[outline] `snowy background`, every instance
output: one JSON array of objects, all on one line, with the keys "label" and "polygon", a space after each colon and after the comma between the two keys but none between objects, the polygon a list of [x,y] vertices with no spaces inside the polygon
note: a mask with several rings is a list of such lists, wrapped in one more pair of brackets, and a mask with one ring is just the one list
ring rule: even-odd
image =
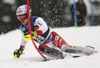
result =
[{"label": "snowy background", "polygon": [[[13,53],[15,49],[19,48],[20,44],[21,36],[22,38],[21,33],[19,29],[20,23],[17,19],[15,13],[16,13],[16,9],[19,5],[24,4],[25,4],[24,0],[0,0],[0,34],[3,34],[1,35],[0,36],[0,68],[48,68],[46,67],[51,68],[100,68],[100,49],[100,26],[98,26],[96,25],[100,25],[100,0],[92,0],[93,4],[93,11],[94,13],[96,26],[91,26],[90,25],[81,27],[76,27],[78,28],[72,27],[66,27],[64,26],[68,26],[64,24],[63,26],[65,27],[54,28],[51,28],[58,33],[65,39],[68,44],[73,45],[80,46],[84,46],[84,47],[88,45],[95,47],[95,49],[99,52],[90,56],[84,56],[77,58],[73,58],[70,56],[69,55],[64,58],[66,59],[60,60],[52,60],[56,58],[53,58],[46,56],[47,58],[51,60],[52,61],[42,62],[43,58],[38,54],[33,45],[31,41],[30,40],[28,44],[27,42],[27,45],[25,49],[25,54],[23,55],[21,55],[20,59],[14,59],[13,57]],[[38,4],[35,4],[35,7],[32,3],[35,3],[36,1],[36,0],[33,1],[35,2],[31,2],[31,4],[32,8],[36,7],[35,11],[34,8],[33,10],[34,12],[38,12],[33,14],[33,15],[36,14],[36,15],[47,16],[48,19],[46,20],[51,21],[49,17],[54,18],[54,21],[53,19],[52,24],[48,24],[51,26],[55,21],[59,21],[59,17],[61,17],[60,15],[54,16],[52,17],[51,12],[53,11],[49,10],[51,11],[44,10],[51,7],[50,5],[57,5],[55,4],[56,3],[52,4],[53,2],[54,1],[59,1],[57,0],[51,0],[49,1],[53,1],[52,2],[48,2],[48,0],[45,0],[45,2],[38,2],[43,0],[37,0],[38,3]],[[67,1],[67,6],[73,2],[73,0],[63,0],[65,2],[61,3],[63,2],[56,2],[59,3],[58,6],[60,8],[62,8],[62,5],[65,6]],[[90,14],[90,9],[89,0],[84,0],[87,6],[88,14],[89,16]],[[63,21],[63,22],[67,23],[70,17],[64,16],[68,18],[68,20]],[[66,15],[68,12],[67,7],[65,10],[67,13],[63,15]],[[38,5],[39,3],[41,5],[41,9],[40,9],[39,8]],[[46,3],[50,3],[48,7]],[[57,10],[56,7],[57,6],[53,7],[56,8],[53,10]],[[48,14],[45,14],[45,12],[48,12]],[[91,21],[90,21],[86,23],[91,23]],[[43,12],[43,14],[39,13],[42,12]],[[39,45],[36,42],[37,46]],[[59,24],[58,22],[57,26]],[[40,10],[37,11],[38,9]],[[62,9],[61,11],[63,11]],[[54,13],[56,13],[55,11]],[[69,14],[68,16],[70,16]],[[61,21],[60,23],[62,23]],[[56,25],[55,23],[54,25]],[[12,30],[14,31],[11,31]]]},{"label": "snowy background", "polygon": [[[61,59],[57,60],[52,60],[55,59],[47,56],[46,57],[50,60],[52,61],[42,62],[43,58],[39,55],[32,44],[32,42],[30,41],[28,42],[26,47],[25,50],[25,54],[23,55],[18,59],[14,59],[13,57],[13,53],[15,49],[19,48],[21,37],[21,31],[18,29],[10,32],[4,35],[1,35],[0,38],[0,42],[1,40],[0,44],[1,48],[0,46],[0,68],[48,68],[46,67],[51,68],[100,68],[100,51],[99,53],[100,49],[100,26],[95,26],[97,27],[82,27],[74,28],[76,27],[62,28],[58,28],[52,29],[61,35],[66,41],[67,43],[71,45],[84,46],[84,47],[88,45],[90,45],[94,47],[95,47],[95,49],[99,52],[89,56],[84,56],[77,58],[71,58],[71,56],[66,56],[66,58],[62,60]],[[37,45],[38,47],[38,44]]]},{"label": "snowy background", "polygon": [[[57,27],[67,27],[74,26],[71,21],[71,14],[69,10],[69,6],[73,3],[73,0],[30,0],[30,5],[32,9],[32,16],[39,16],[43,18],[44,18],[48,25],[49,26],[54,28]],[[26,0],[0,0],[0,34],[4,34],[12,30],[19,29],[20,25],[21,25],[20,20],[19,22],[16,16],[16,9],[21,5],[26,4]],[[100,22],[100,1],[98,0],[91,0],[93,5],[92,4],[93,8],[93,11],[95,23],[96,27],[98,25],[100,25],[99,20]],[[85,4],[86,4],[88,13],[86,19],[85,17],[86,22],[87,20],[86,25],[91,26],[91,17],[90,4],[89,0],[84,0]],[[78,0],[74,0],[76,1]]]},{"label": "snowy background", "polygon": [[[93,8],[94,12],[93,10],[94,15],[96,15],[100,14],[99,10],[100,12],[100,6],[95,6],[93,3],[92,7],[93,5]],[[91,13],[90,4],[89,0],[84,0],[84,4],[85,3],[87,7],[88,15],[92,14]],[[90,1],[94,2],[97,1],[95,2],[100,2],[100,0],[92,0]],[[73,3],[73,0],[70,0],[69,3]],[[79,0],[74,0],[77,2]],[[100,4],[99,3],[99,5],[100,5]],[[98,11],[95,11],[96,10]]]}]

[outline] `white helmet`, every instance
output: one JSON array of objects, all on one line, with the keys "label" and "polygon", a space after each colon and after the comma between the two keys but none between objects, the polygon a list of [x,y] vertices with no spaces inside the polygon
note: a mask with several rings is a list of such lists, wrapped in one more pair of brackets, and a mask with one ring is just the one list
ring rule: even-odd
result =
[{"label": "white helmet", "polygon": [[[18,8],[16,12],[16,15],[22,15],[26,14],[27,16],[27,5],[23,5],[19,7]],[[29,11],[31,17],[31,7],[29,5]]]}]

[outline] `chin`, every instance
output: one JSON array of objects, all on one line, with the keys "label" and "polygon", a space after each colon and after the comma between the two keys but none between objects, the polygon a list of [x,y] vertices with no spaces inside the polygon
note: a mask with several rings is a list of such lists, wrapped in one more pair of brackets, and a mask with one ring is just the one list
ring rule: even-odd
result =
[{"label": "chin", "polygon": [[23,25],[26,25],[28,23],[22,22]]},{"label": "chin", "polygon": [[22,22],[23,25],[26,25],[24,24],[26,23]]}]

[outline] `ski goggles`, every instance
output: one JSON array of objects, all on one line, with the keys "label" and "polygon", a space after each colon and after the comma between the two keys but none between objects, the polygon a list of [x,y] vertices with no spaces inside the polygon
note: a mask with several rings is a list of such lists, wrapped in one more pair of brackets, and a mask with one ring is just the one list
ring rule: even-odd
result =
[{"label": "ski goggles", "polygon": [[24,20],[28,17],[26,15],[17,15],[18,20]]}]

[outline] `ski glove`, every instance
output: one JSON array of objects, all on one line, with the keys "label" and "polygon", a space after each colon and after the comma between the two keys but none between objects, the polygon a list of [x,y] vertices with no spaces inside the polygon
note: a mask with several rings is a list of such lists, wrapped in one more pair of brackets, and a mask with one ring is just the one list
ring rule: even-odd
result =
[{"label": "ski glove", "polygon": [[[24,35],[23,37],[25,41],[30,41],[31,39],[31,37],[29,33],[28,35]],[[36,31],[32,32],[33,39],[36,39],[37,35]]]},{"label": "ski glove", "polygon": [[23,54],[24,49],[25,48],[21,47],[20,48],[15,50],[13,54],[14,54],[14,57],[15,59],[20,57],[21,54]]}]

